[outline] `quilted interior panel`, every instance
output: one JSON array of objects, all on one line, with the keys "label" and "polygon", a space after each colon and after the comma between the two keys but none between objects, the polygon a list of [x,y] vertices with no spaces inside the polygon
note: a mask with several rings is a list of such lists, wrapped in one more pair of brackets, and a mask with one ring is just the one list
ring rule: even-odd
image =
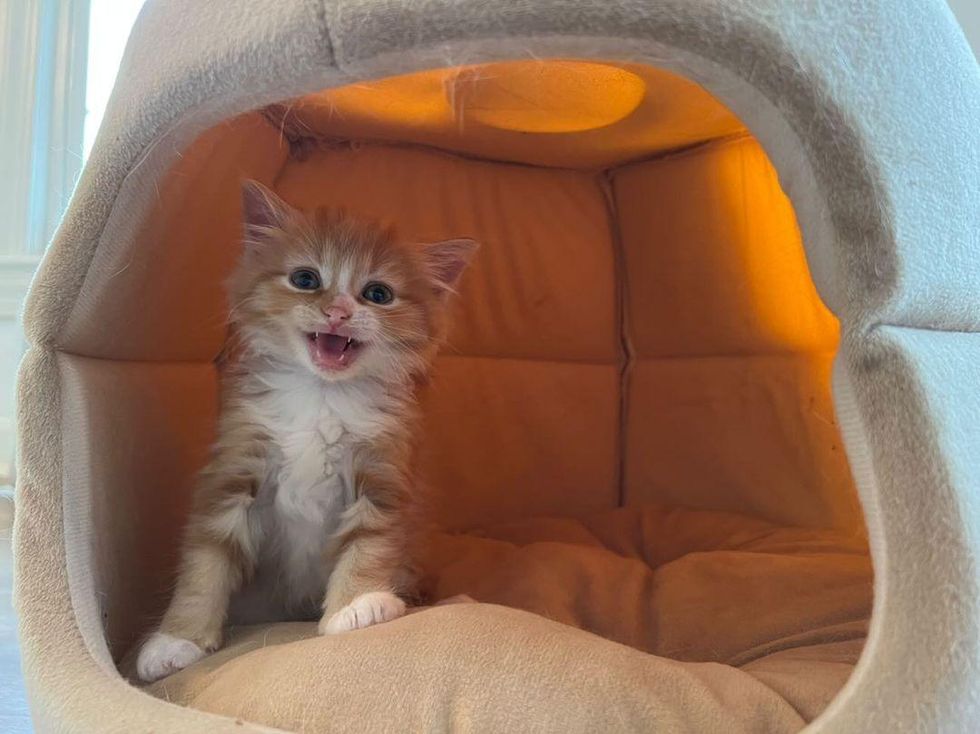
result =
[{"label": "quilted interior panel", "polygon": [[859,529],[863,523],[837,427],[830,395],[830,367],[839,337],[837,320],[823,305],[812,283],[792,209],[765,154],[753,139],[741,138],[614,170],[612,180],[626,272],[626,330],[634,358],[629,370],[625,416],[625,495],[627,502],[668,502],[680,505],[746,512],[784,524]]},{"label": "quilted interior panel", "polygon": [[581,516],[619,504],[619,368],[613,365],[498,358],[446,357],[439,359],[431,385],[424,396],[425,428],[420,462],[433,496],[438,521],[447,528],[470,528],[513,518],[562,515]]}]

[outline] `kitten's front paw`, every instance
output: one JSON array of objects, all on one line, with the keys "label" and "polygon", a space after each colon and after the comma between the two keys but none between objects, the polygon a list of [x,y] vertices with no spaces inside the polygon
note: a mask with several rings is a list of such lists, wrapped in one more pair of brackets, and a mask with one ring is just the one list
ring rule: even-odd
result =
[{"label": "kitten's front paw", "polygon": [[405,602],[391,592],[380,591],[363,594],[328,618],[324,615],[319,624],[319,634],[335,634],[360,629],[399,618],[405,614],[406,608]]},{"label": "kitten's front paw", "polygon": [[198,645],[191,641],[160,632],[156,632],[144,643],[138,655],[136,665],[138,677],[145,682],[150,683],[176,672],[203,658],[206,653]]}]

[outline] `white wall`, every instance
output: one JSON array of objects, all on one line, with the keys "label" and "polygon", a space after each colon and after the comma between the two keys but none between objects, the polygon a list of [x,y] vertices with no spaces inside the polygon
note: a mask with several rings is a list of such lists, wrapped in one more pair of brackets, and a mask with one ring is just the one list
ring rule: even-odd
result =
[{"label": "white wall", "polygon": [[964,30],[966,36],[972,46],[975,55],[980,59],[980,0],[947,0],[950,6]]},{"label": "white wall", "polygon": [[0,197],[0,493],[11,478],[14,440],[13,395],[14,374],[22,351],[22,340],[18,320],[22,301],[39,258],[51,236],[75,182],[81,163],[84,86],[89,0],[0,0]]}]

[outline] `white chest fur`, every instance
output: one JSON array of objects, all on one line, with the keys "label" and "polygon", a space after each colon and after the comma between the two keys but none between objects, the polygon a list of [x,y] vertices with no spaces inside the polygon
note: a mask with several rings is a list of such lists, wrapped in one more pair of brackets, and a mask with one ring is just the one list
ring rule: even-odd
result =
[{"label": "white chest fur", "polygon": [[313,608],[321,602],[331,565],[323,554],[347,507],[353,502],[352,455],[357,444],[370,441],[388,429],[391,412],[385,410],[387,397],[379,386],[326,385],[318,380],[291,375],[263,379],[268,389],[252,402],[253,417],[270,437],[268,474],[249,512],[249,525],[260,555],[255,584],[241,595],[251,609],[235,615],[242,622]]}]

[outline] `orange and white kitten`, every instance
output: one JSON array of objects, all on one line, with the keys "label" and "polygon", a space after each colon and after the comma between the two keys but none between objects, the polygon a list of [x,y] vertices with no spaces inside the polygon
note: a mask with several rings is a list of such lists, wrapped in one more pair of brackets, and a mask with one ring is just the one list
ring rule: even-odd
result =
[{"label": "orange and white kitten", "polygon": [[426,373],[443,335],[446,301],[477,245],[465,238],[418,246],[399,245],[385,232],[324,208],[306,216],[257,183],[244,184],[245,253],[231,281],[232,325],[243,346],[225,380],[219,434],[209,463],[200,474],[184,540],[174,596],[158,630],[145,641],[136,659],[139,678],[154,681],[189,665],[220,646],[226,618],[237,623],[320,617],[319,631],[326,635],[360,628],[401,617],[415,581],[410,555],[410,527],[414,505],[411,446],[416,424],[414,387]]}]

